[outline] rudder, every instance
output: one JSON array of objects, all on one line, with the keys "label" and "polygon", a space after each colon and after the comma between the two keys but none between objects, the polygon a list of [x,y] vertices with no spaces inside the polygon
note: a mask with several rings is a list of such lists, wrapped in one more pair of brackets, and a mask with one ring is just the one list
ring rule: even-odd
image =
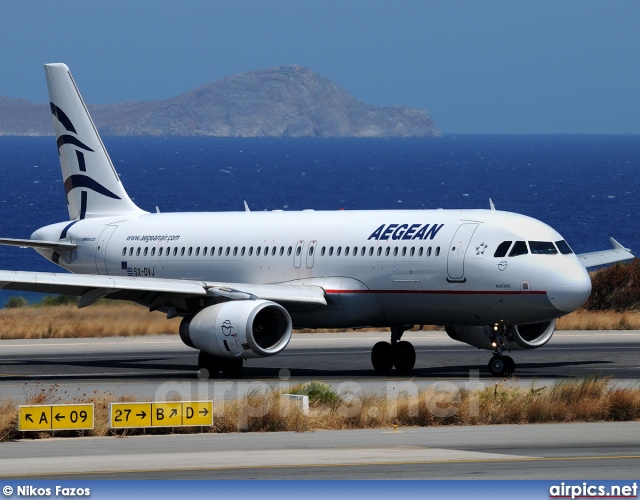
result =
[{"label": "rudder", "polygon": [[70,220],[116,215],[146,213],[136,206],[126,193],[70,72],[66,64],[56,63],[44,65],[51,106],[63,179]]}]

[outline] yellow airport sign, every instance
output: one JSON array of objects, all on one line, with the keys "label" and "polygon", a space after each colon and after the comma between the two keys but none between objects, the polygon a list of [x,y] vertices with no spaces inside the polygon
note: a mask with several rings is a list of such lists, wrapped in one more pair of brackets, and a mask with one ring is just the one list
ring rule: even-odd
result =
[{"label": "yellow airport sign", "polygon": [[152,403],[110,403],[110,428],[152,427]]},{"label": "yellow airport sign", "polygon": [[152,404],[152,427],[158,427],[162,426],[165,427],[182,426],[182,404],[179,402],[156,402]]},{"label": "yellow airport sign", "polygon": [[93,429],[94,425],[94,408],[93,404],[79,404],[57,405],[22,405],[18,407],[19,413],[18,430],[23,431],[64,430],[78,430]]},{"label": "yellow airport sign", "polygon": [[213,401],[195,401],[182,403],[183,409],[183,426],[209,426],[213,424]]},{"label": "yellow airport sign", "polygon": [[184,402],[177,401],[171,402],[127,403],[111,403],[110,408],[110,428],[167,427],[194,426],[207,426],[213,424],[213,401],[198,401]]}]

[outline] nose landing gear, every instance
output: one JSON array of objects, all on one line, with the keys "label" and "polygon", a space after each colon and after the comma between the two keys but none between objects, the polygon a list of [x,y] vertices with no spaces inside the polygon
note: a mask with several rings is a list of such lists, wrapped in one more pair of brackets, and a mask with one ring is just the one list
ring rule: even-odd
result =
[{"label": "nose landing gear", "polygon": [[508,349],[505,334],[508,328],[504,325],[496,325],[489,336],[493,346],[495,349],[492,357],[488,363],[488,368],[492,375],[501,377],[513,375],[516,365],[514,360],[509,356],[503,355],[504,349]]},{"label": "nose landing gear", "polygon": [[401,373],[409,373],[415,365],[416,355],[413,345],[409,342],[400,340],[404,332],[413,327],[410,325],[391,327],[391,342],[386,342],[382,341],[375,344],[371,352],[371,358],[374,369],[378,372],[383,373],[389,373],[394,366]]}]

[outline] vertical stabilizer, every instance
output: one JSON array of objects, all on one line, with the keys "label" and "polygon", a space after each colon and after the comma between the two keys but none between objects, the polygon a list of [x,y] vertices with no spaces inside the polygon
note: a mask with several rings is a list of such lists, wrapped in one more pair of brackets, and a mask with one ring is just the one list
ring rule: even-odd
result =
[{"label": "vertical stabilizer", "polygon": [[134,204],[127,194],[111,161],[70,72],[65,64],[45,64],[45,71],[57,142],[70,220],[117,215],[145,213]]}]

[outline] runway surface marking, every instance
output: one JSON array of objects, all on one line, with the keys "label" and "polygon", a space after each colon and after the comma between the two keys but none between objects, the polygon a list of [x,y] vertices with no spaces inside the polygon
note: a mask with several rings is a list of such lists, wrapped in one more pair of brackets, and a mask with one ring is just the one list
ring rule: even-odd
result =
[{"label": "runway surface marking", "polygon": [[[61,457],[0,459],[0,477],[29,477],[56,474],[74,475],[80,474],[139,473],[145,472],[226,470],[231,469],[257,469],[376,466],[410,464],[414,465],[456,463],[553,462],[624,460],[640,460],[640,455],[588,456],[570,457],[537,457],[445,449],[379,448],[362,449],[310,449],[213,452],[175,453],[160,456],[156,454],[97,455],[70,457]],[[139,463],[147,463],[148,467],[140,468]]]},{"label": "runway surface marking", "polygon": [[95,455],[0,459],[0,476],[21,476],[27,471],[31,474],[45,474],[146,471],[138,464],[148,464],[149,470],[157,471],[166,470],[226,469],[271,467],[322,466],[428,463],[472,461],[508,461],[532,457],[434,448],[388,447],[384,448],[330,449],[292,449],[227,451],[223,453],[209,452],[183,452],[164,455],[159,454]]}]

